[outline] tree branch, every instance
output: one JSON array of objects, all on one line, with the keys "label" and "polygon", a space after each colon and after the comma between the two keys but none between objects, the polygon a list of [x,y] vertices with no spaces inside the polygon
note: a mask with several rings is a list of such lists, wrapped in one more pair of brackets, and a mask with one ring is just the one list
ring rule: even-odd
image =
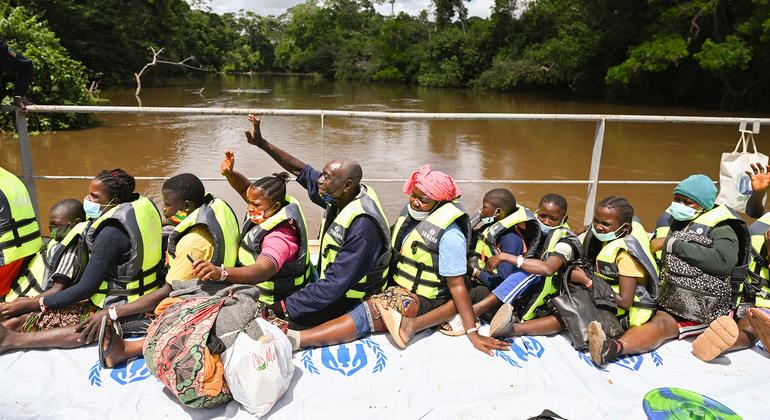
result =
[{"label": "tree branch", "polygon": [[178,66],[201,71],[206,71],[206,69],[189,65],[187,62],[195,59],[192,55],[178,62],[173,62],[165,60],[159,60],[158,58],[165,48],[161,48],[156,51],[153,46],[148,49],[150,49],[153,55],[152,61],[146,64],[138,73],[134,73],[137,84],[135,95],[141,106],[141,102],[139,99],[141,88],[141,77],[153,67],[158,64],[165,64]]}]

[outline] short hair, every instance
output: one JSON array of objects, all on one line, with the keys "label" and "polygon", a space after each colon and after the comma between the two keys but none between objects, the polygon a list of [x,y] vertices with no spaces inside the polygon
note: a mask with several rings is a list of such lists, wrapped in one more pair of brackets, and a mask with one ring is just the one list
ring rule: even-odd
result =
[{"label": "short hair", "polygon": [[502,188],[499,188],[488,191],[484,196],[484,200],[488,202],[496,207],[501,208],[505,212],[510,212],[514,211],[517,207],[517,203],[514,195],[507,189]]},{"label": "short hair", "polygon": [[189,173],[183,173],[172,177],[165,181],[162,187],[163,190],[171,192],[174,196],[176,198],[183,201],[187,200],[194,204],[197,207],[205,203],[205,188],[201,180],[196,175]]},{"label": "short hair", "polygon": [[131,201],[135,199],[135,186],[136,186],[134,177],[130,175],[122,169],[117,168],[110,170],[103,170],[94,178],[101,182],[105,187],[106,191],[112,198],[116,198],[122,203]]},{"label": "short hair", "polygon": [[362,168],[358,162],[354,161],[343,160],[341,168],[345,177],[351,179],[355,185],[361,184],[360,183],[363,175]]},{"label": "short hair", "polygon": [[567,213],[568,209],[568,203],[566,199],[562,195],[554,193],[548,193],[541,198],[539,204],[550,203],[555,205],[562,209],[565,214]]},{"label": "short hair", "polygon": [[289,178],[289,174],[285,172],[278,173],[275,173],[271,176],[261,178],[253,182],[250,187],[261,190],[264,197],[272,203],[283,201],[286,195],[286,186]]},{"label": "short hair", "polygon": [[86,221],[86,217],[83,205],[81,201],[74,199],[65,199],[55,203],[50,209],[50,213],[56,213],[61,212],[68,220],[72,221],[78,219],[82,221]]},{"label": "short hair", "polygon": [[622,223],[632,223],[634,215],[634,209],[632,206],[625,198],[613,196],[609,196],[602,200],[598,205],[598,206],[616,210],[619,214]]}]

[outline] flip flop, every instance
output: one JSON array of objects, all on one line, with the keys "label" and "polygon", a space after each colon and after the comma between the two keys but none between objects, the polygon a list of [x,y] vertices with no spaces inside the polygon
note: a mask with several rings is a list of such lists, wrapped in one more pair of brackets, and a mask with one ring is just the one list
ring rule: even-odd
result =
[{"label": "flip flop", "polygon": [[108,324],[108,318],[105,314],[101,320],[99,333],[98,340],[98,347],[99,361],[102,368],[108,368],[106,361],[106,357],[110,354],[114,346],[115,334],[114,330],[111,334],[109,339],[108,348],[105,350],[103,345],[106,333],[108,328],[111,328]]},{"label": "flip flop", "polygon": [[755,334],[765,348],[766,351],[770,352],[770,315],[762,309],[758,308],[750,308],[748,320],[754,330]]},{"label": "flip flop", "polygon": [[[438,331],[448,336],[461,336],[465,335],[465,330],[463,326],[462,319],[459,314],[456,314],[450,321],[442,323],[437,327]],[[474,325],[478,328],[481,326],[480,321],[477,319]]]},{"label": "flip flop", "polygon": [[738,326],[732,317],[728,316],[721,316],[710,323],[709,327],[692,342],[692,353],[701,360],[707,362],[713,360],[736,343],[739,332]]},{"label": "flip flop", "polygon": [[400,328],[402,316],[397,310],[383,307],[380,303],[375,301],[374,304],[380,314],[381,318],[385,324],[388,331],[396,345],[402,349],[406,349],[406,345],[400,337]]}]

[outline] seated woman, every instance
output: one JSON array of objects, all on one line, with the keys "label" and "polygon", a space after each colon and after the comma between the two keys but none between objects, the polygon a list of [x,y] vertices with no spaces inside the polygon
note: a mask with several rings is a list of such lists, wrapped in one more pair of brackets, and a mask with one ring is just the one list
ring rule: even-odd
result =
[{"label": "seated woman", "polygon": [[[674,199],[667,212],[672,216],[668,236],[653,240],[650,247],[652,252],[663,250],[661,269],[661,287],[658,302],[659,308],[649,323],[631,328],[618,339],[608,338],[597,323],[589,324],[589,350],[594,363],[600,366],[610,362],[625,354],[636,354],[655,350],[669,339],[700,335],[712,322],[714,337],[704,336],[706,340],[693,342],[693,352],[704,360],[716,357],[724,348],[726,338],[737,335],[737,330],[729,330],[725,317],[733,310],[739,286],[745,278],[750,244],[749,235],[744,222],[728,207],[714,204],[717,194],[713,181],[707,176],[699,174],[690,176],[678,184],[674,190]],[[716,339],[723,341],[723,345],[715,346]],[[742,267],[743,271],[734,271]]]},{"label": "seated woman", "polygon": [[[554,279],[566,264],[579,256],[580,245],[575,236],[566,227],[567,201],[559,194],[547,194],[541,199],[537,210],[533,216],[537,224],[537,229],[545,239],[544,246],[535,248],[534,252],[522,247],[519,239],[518,252],[514,255],[505,252],[497,253],[486,260],[484,268],[486,275],[474,274],[475,278],[486,278],[495,276],[492,272],[507,274],[491,289],[480,285],[471,290],[474,314],[478,316],[496,308],[500,308],[492,320],[489,336],[500,337],[511,335],[514,322],[520,317],[526,320],[534,318],[536,313],[549,297],[556,293],[558,283]],[[402,344],[407,344],[413,335],[442,321],[456,313],[455,307],[451,301],[426,314],[412,319],[400,317],[398,313],[390,312],[385,319],[392,335],[397,331]],[[510,265],[511,269],[503,272],[498,268],[505,264]],[[521,254],[538,256],[543,259],[526,258]],[[528,211],[523,206],[519,212]]]},{"label": "seated woman", "polygon": [[[145,339],[125,341],[115,331],[129,332],[133,335],[144,335],[148,325],[146,321],[159,303],[170,295],[176,282],[194,279],[191,258],[197,260],[209,260],[217,264],[235,264],[239,236],[237,218],[228,204],[205,193],[204,186],[198,177],[184,172],[165,181],[162,187],[163,215],[173,227],[168,241],[166,281],[160,288],[132,302],[119,305],[112,305],[92,316],[82,329],[81,338],[85,341],[95,331],[99,331],[100,347],[99,355],[103,367],[111,368],[125,360],[141,355]],[[112,328],[116,321],[121,328]],[[123,328],[130,323],[134,328]]]},{"label": "seated woman", "polygon": [[433,171],[426,165],[413,173],[403,186],[403,192],[409,195],[409,200],[392,229],[392,239],[393,249],[397,250],[388,273],[390,287],[382,293],[372,296],[345,315],[308,330],[298,331],[288,330],[287,334],[295,349],[349,342],[368,335],[372,332],[383,332],[387,330],[383,320],[385,308],[395,309],[404,316],[413,317],[427,312],[451,299],[458,309],[467,335],[475,348],[489,354],[495,349],[508,349],[508,343],[478,335],[468,290],[463,279],[467,269],[467,242],[470,231],[468,216],[454,202],[461,194],[451,177],[439,171]]},{"label": "seated woman", "polygon": [[28,318],[28,314],[39,309],[39,297],[55,294],[78,281],[87,258],[83,244],[84,234],[88,226],[82,203],[73,199],[66,199],[53,204],[49,214],[49,229],[51,237],[45,248],[38,252],[12,284],[10,292],[5,297],[6,303],[0,303],[0,319],[5,319],[2,325],[18,332]]},{"label": "seated woman", "polygon": [[89,183],[89,191],[83,202],[86,216],[93,220],[86,234],[86,242],[89,255],[89,260],[79,281],[74,285],[56,293],[38,299],[40,311],[31,315],[22,333],[10,331],[0,326],[0,353],[15,349],[50,348],[70,348],[79,347],[95,341],[98,329],[94,329],[85,337],[81,336],[80,330],[91,323],[81,322],[89,319],[94,312],[112,304],[134,301],[156,289],[159,283],[158,270],[161,263],[161,227],[159,211],[150,200],[134,192],[135,179],[120,168],[109,171],[102,171]]},{"label": "seated woman", "polygon": [[218,265],[206,260],[195,261],[193,265],[193,273],[202,280],[214,280],[237,284],[247,284],[256,285],[260,290],[259,301],[267,305],[279,302],[315,279],[315,271],[310,261],[306,223],[302,210],[297,200],[285,193],[288,176],[285,172],[262,178],[250,184],[245,176],[233,170],[235,155],[228,150],[221,165],[221,173],[227,177],[229,183],[244,199],[248,205],[248,218],[242,230],[237,266]]}]

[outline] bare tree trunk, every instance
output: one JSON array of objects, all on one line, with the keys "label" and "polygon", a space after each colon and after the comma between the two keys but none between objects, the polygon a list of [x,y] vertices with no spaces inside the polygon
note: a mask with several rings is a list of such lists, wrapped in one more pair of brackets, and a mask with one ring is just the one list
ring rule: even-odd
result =
[{"label": "bare tree trunk", "polygon": [[188,60],[194,60],[194,56],[190,56],[178,62],[172,62],[158,59],[158,57],[164,49],[163,47],[156,51],[153,47],[149,47],[153,55],[152,61],[146,64],[138,73],[134,73],[137,85],[135,92],[135,96],[141,108],[141,101],[139,97],[141,90],[141,77],[153,67],[158,64],[167,64],[185,67],[196,70],[205,71],[204,69],[186,64]]}]

